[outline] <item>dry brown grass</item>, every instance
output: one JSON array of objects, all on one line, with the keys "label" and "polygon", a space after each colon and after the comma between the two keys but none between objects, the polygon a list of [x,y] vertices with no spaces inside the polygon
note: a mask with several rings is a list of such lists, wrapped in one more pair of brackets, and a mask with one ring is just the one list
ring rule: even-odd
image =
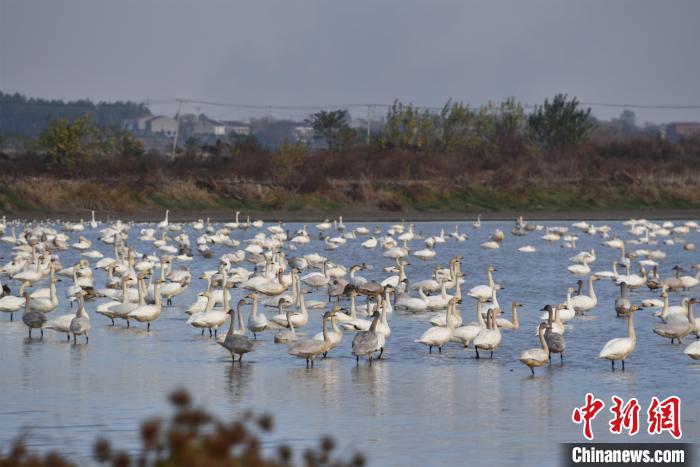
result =
[{"label": "dry brown grass", "polygon": [[223,151],[222,155],[205,158],[183,156],[173,162],[156,155],[143,158],[107,157],[81,165],[80,173],[67,176],[46,173],[41,155],[29,154],[13,159],[0,159],[0,208],[5,212],[19,211],[73,212],[91,209],[118,212],[133,212],[166,208],[182,210],[245,208],[256,210],[287,210],[330,211],[343,207],[361,210],[446,210],[551,209],[686,208],[700,206],[700,140],[675,144],[657,140],[631,140],[593,143],[561,151],[541,151],[531,145],[492,146],[459,152],[436,152],[431,150],[391,149],[358,146],[341,151],[319,151],[307,154],[297,146],[287,151],[294,156],[284,171],[276,170],[275,164],[287,159],[274,152],[258,148],[242,151]]}]

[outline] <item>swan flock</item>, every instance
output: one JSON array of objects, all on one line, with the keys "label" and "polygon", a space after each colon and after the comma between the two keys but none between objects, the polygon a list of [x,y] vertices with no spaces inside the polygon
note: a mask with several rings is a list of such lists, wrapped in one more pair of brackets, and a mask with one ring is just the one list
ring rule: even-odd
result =
[{"label": "swan flock", "polygon": [[[342,342],[351,342],[348,354],[359,364],[361,358],[371,362],[391,354],[392,327],[403,324],[392,317],[402,314],[425,323],[423,332],[408,339],[398,332],[402,354],[412,347],[438,359],[446,346],[473,352],[473,359],[492,358],[513,333],[527,333],[535,346],[512,356],[535,375],[535,368],[551,365],[553,352],[564,366],[567,345],[574,348],[583,340],[600,340],[600,353],[587,357],[608,360],[613,371],[633,356],[638,338],[664,340],[672,353],[688,339],[700,339],[700,324],[693,311],[700,277],[700,264],[690,245],[700,229],[697,222],[654,222],[643,219],[626,220],[619,231],[582,221],[566,225],[533,225],[519,216],[511,232],[494,227],[484,243],[469,242],[470,233],[444,225],[435,236],[422,233],[420,224],[402,222],[391,225],[372,226],[327,219],[315,225],[290,226],[280,222],[271,224],[235,215],[235,221],[223,223],[200,220],[185,223],[173,222],[167,210],[163,221],[146,225],[128,221],[92,222],[27,222],[2,218],[0,225],[0,310],[10,323],[20,316],[28,339],[45,339],[44,330],[60,334],[74,345],[100,345],[90,341],[91,330],[100,326],[144,327],[148,333],[159,332],[159,319],[166,314],[201,336],[208,332],[212,344],[221,346],[237,362],[266,340],[287,348],[279,354],[303,359],[307,366],[341,351]],[[570,257],[568,263],[551,266],[570,283],[557,295],[531,299],[538,289],[523,290],[499,279],[499,269],[555,248],[577,249],[577,241],[595,245]],[[647,332],[635,329],[634,314],[651,313],[657,324]],[[615,302],[601,301],[595,291],[602,286],[620,290]],[[591,317],[606,321],[606,335],[585,330]],[[601,249],[617,257],[610,270],[599,270]],[[681,349],[691,360],[700,360],[700,346],[696,341]],[[511,237],[528,236],[529,244],[503,252]],[[671,248],[683,257],[681,264],[664,263]],[[479,217],[473,224],[475,231],[490,226]],[[440,254],[448,243],[460,254]],[[311,323],[322,332],[308,333],[303,329]],[[504,301],[505,292],[514,299]]]}]

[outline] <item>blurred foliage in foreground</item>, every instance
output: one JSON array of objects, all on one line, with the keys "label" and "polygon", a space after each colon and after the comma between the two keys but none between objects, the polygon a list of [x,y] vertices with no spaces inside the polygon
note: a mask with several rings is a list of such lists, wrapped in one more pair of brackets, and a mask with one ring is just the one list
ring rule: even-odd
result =
[{"label": "blurred foliage in foreground", "polygon": [[[145,420],[141,426],[141,449],[139,454],[129,454],[126,450],[116,450],[107,439],[99,437],[94,444],[94,457],[99,464],[117,467],[140,466],[198,467],[203,466],[223,467],[236,466],[265,467],[282,467],[300,465],[311,467],[343,467],[362,466],[366,463],[363,455],[355,454],[348,460],[334,457],[335,441],[329,437],[322,438],[318,448],[306,450],[300,460],[296,459],[292,449],[285,445],[279,445],[268,453],[262,451],[260,437],[272,430],[272,418],[266,415],[257,417],[247,413],[239,419],[224,421],[200,408],[194,407],[188,393],[181,390],[173,393],[169,398],[176,411],[167,423],[160,419]],[[55,451],[43,455],[30,452],[24,442],[24,437],[19,437],[7,452],[0,452],[0,467],[65,467],[78,465]]]}]

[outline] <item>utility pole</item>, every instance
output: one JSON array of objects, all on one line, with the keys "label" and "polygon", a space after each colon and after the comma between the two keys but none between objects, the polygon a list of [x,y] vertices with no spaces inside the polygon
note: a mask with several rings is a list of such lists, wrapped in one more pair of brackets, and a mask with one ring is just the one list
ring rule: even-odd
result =
[{"label": "utility pole", "polygon": [[181,99],[177,99],[178,105],[177,119],[176,128],[173,144],[171,158],[173,160],[175,159],[175,155],[179,134],[180,123],[181,115],[181,110],[183,101]]},{"label": "utility pole", "polygon": [[366,143],[368,147],[370,145],[371,131],[371,124],[372,114],[373,109],[372,105],[368,105],[367,114],[367,126]]}]

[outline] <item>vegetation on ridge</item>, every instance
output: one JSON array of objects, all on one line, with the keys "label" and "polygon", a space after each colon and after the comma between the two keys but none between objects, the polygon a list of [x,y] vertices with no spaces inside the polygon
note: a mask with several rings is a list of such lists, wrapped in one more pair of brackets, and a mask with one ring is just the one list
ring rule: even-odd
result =
[{"label": "vegetation on ridge", "polygon": [[644,208],[700,208],[700,138],[669,141],[656,134],[624,131],[613,134],[602,130],[577,100],[560,94],[527,114],[521,104],[512,99],[475,108],[463,103],[450,101],[438,112],[396,102],[388,111],[382,128],[371,135],[371,141],[349,126],[349,115],[345,110],[316,112],[307,119],[317,136],[327,142],[327,149],[313,149],[301,142],[286,141],[275,149],[261,147],[253,136],[220,140],[204,147],[191,140],[171,159],[170,154],[145,151],[142,142],[126,132],[97,124],[91,117],[53,120],[37,139],[13,140],[13,151],[0,151],[0,211],[72,212],[87,209],[129,212],[167,207],[182,210],[223,209],[332,211],[409,211],[568,210]]}]

